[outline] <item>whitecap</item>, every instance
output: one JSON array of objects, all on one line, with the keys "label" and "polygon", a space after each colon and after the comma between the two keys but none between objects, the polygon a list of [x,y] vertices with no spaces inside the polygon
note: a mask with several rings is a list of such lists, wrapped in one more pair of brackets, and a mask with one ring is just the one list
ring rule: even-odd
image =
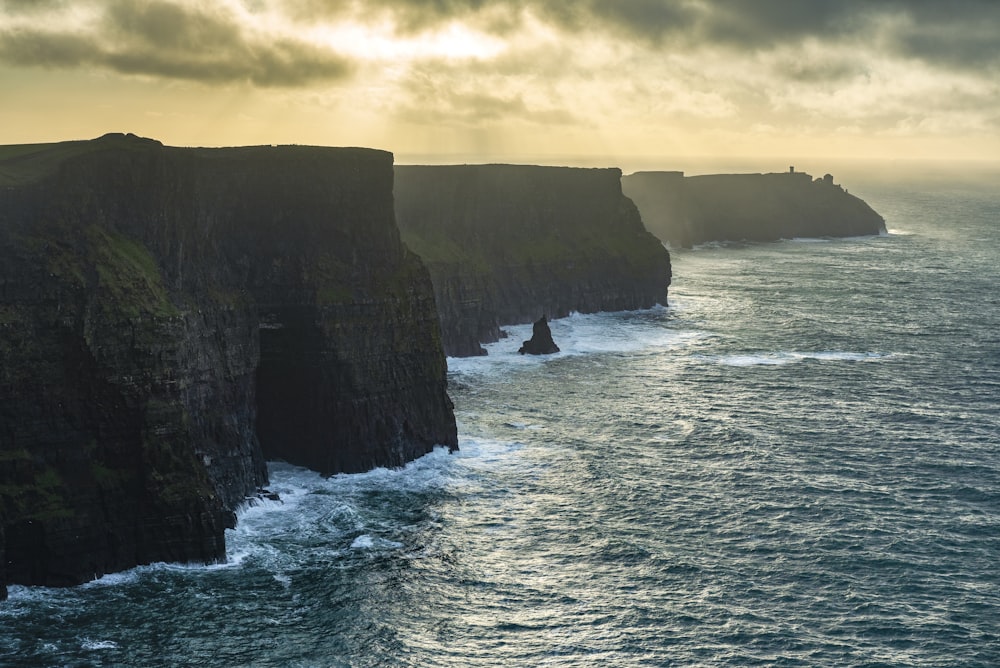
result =
[{"label": "whitecap", "polygon": [[[699,244],[695,244],[690,248],[686,250],[698,251],[699,250],[708,250],[721,249],[740,242],[722,241],[707,241]],[[681,248],[675,250],[684,250],[686,249]]]},{"label": "whitecap", "polygon": [[114,587],[132,583],[137,580],[142,570],[148,570],[150,566],[140,566],[129,570],[120,572],[107,574],[101,577],[80,585],[84,588],[103,587]]},{"label": "whitecap", "polygon": [[851,352],[823,351],[825,352],[801,353],[790,353],[795,357],[802,359],[811,359],[823,361],[866,361],[882,359],[891,356],[887,354],[875,352]]},{"label": "whitecap", "polygon": [[106,574],[98,578],[82,583],[79,587],[83,589],[109,587],[119,587],[136,583],[143,577],[151,573],[162,572],[197,572],[210,571],[234,568],[239,565],[239,560],[235,561],[227,557],[227,559],[212,563],[190,562],[157,562],[137,566],[127,570]]},{"label": "whitecap", "polygon": [[367,535],[363,535],[358,537],[351,543],[351,549],[371,549],[374,545],[374,537]]},{"label": "whitecap", "polygon": [[714,358],[702,358],[728,366],[737,366],[782,365],[795,361],[786,357],[772,355],[728,355]]},{"label": "whitecap", "polygon": [[351,549],[357,550],[386,549],[397,549],[403,547],[402,543],[369,535],[362,535],[355,538],[351,545]]},{"label": "whitecap", "polygon": [[81,643],[81,648],[90,651],[96,651],[112,649],[117,649],[118,645],[116,642],[108,640],[95,640],[84,638]]},{"label": "whitecap", "polygon": [[699,337],[700,333],[679,331],[670,326],[670,308],[659,306],[650,309],[634,311],[606,312],[587,314],[573,313],[566,317],[550,320],[549,325],[554,340],[560,349],[559,353],[540,356],[522,355],[517,352],[523,342],[531,337],[532,324],[515,325],[506,327],[509,337],[485,345],[487,356],[464,358],[448,357],[449,372],[456,377],[533,368],[571,356],[601,354],[621,354],[670,349],[686,345],[693,339]]},{"label": "whitecap", "polygon": [[739,367],[756,366],[778,366],[807,361],[846,361],[857,362],[881,360],[892,356],[891,354],[872,352],[819,351],[814,352],[780,351],[782,352],[737,354],[714,356],[694,356],[694,359],[729,366]]}]

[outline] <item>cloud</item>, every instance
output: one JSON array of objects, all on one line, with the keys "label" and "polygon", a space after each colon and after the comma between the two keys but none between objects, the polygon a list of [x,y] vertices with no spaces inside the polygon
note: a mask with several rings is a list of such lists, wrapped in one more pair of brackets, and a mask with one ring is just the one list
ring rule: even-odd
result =
[{"label": "cloud", "polygon": [[[141,3],[124,0],[92,0],[72,3],[61,0],[0,0],[0,58],[10,63],[60,67],[96,65],[125,73],[209,81],[246,81],[261,86],[302,86],[321,80],[335,80],[350,74],[352,55],[337,51],[337,45],[312,43],[307,36],[318,27],[354,24],[377,25],[399,36],[440,32],[457,24],[486,35],[515,42],[526,28],[541,24],[565,40],[612,40],[645,51],[650,55],[681,52],[728,53],[731,58],[746,58],[809,44],[878,47],[883,56],[921,62],[946,71],[1000,71],[1000,49],[995,48],[1000,30],[1000,3],[993,0],[835,0],[544,0],[227,0],[216,2],[189,0],[155,0]],[[793,64],[774,74],[791,79],[839,81],[858,72],[857,62],[840,61]],[[90,9],[93,18],[82,26],[52,27],[81,7]]]},{"label": "cloud", "polygon": [[252,28],[234,12],[224,6],[215,8],[162,0],[139,3],[118,0],[91,5],[92,17],[81,27],[71,24],[56,10],[43,21],[0,24],[0,60],[14,65],[56,68],[99,67],[126,74],[215,83],[247,82],[260,87],[291,87],[307,85],[318,81],[342,79],[351,73],[351,63],[347,58],[315,44],[283,34],[268,35]]},{"label": "cloud", "polygon": [[475,126],[492,122],[504,122],[514,119],[530,123],[544,125],[569,125],[577,121],[567,110],[549,108],[538,108],[528,104],[521,95],[509,96],[470,92],[449,91],[430,100],[424,95],[415,95],[413,104],[403,107],[397,111],[397,117],[411,123],[440,125],[449,124]]},{"label": "cloud", "polygon": [[991,0],[825,0],[590,0],[377,0],[275,0],[287,13],[304,21],[370,16],[393,19],[400,31],[422,31],[454,21],[470,22],[503,35],[522,28],[524,16],[530,15],[564,31],[607,33],[646,41],[653,46],[668,47],[680,45],[724,47],[739,51],[759,51],[811,39],[824,42],[865,41],[881,29],[890,28],[884,43],[896,56],[921,58],[961,67],[977,67],[998,62],[1000,50],[996,48],[996,36],[1000,31],[1000,3]]},{"label": "cloud", "polygon": [[64,6],[68,0],[0,0],[0,9],[12,13],[33,13],[49,11],[54,8]]},{"label": "cloud", "polygon": [[104,71],[148,78],[301,90],[296,95],[322,94],[338,101],[323,113],[367,111],[380,119],[447,128],[529,127],[545,134],[559,128],[584,134],[628,132],[639,138],[705,131],[737,136],[754,128],[801,128],[818,134],[847,126],[869,134],[900,127],[909,132],[974,134],[995,126],[1000,100],[999,2],[991,0],[684,0],[235,0],[0,0],[0,65]]}]

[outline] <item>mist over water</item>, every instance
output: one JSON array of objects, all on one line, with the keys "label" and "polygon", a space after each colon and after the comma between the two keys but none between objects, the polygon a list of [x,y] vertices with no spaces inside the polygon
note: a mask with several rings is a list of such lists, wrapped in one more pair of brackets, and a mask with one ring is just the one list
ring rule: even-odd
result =
[{"label": "mist over water", "polygon": [[864,196],[886,218],[890,234],[881,237],[717,245],[675,253],[671,307],[628,313],[578,315],[549,323],[562,353],[542,359],[515,354],[531,326],[515,327],[482,358],[448,360],[462,449],[451,456],[441,449],[403,469],[329,478],[280,463],[271,464],[272,487],[283,499],[246,508],[228,538],[229,562],[214,567],[148,566],[66,590],[12,587],[10,601],[0,605],[0,665],[401,666],[991,666],[1000,665],[1000,277],[1000,195],[959,185],[914,188],[875,184]]}]

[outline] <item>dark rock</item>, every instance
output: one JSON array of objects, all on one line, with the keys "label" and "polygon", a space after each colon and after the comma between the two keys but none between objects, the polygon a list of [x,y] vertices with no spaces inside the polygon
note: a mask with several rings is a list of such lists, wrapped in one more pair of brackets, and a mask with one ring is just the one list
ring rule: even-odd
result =
[{"label": "dark rock", "polygon": [[283,503],[283,500],[278,493],[272,491],[267,489],[259,489],[254,495],[245,499],[244,504],[249,507],[254,507],[259,505],[264,501],[271,501]]},{"label": "dark rock", "polygon": [[456,447],[457,438],[430,278],[420,261],[401,244],[393,215],[391,154],[374,150],[268,146],[224,149],[177,149],[129,135],[110,135],[88,142],[0,148],[0,513],[7,582],[66,586],[154,560],[211,562],[225,557],[224,530],[234,524],[233,510],[267,482],[264,454],[329,473],[403,464],[440,444]]},{"label": "dark rock", "polygon": [[574,311],[587,312],[640,309],[666,303],[671,274],[669,252],[644,227],[634,203],[622,194],[620,170],[506,165],[465,165],[457,166],[397,166],[395,189],[396,213],[403,239],[424,261],[431,274],[446,354],[456,356],[484,355],[481,343],[499,340],[502,325],[532,322],[540,311],[561,318]]},{"label": "dark rock", "polygon": [[6,600],[8,595],[7,587],[6,568],[5,539],[4,523],[2,517],[0,517],[0,601]]},{"label": "dark rock", "polygon": [[685,177],[682,172],[640,172],[624,177],[622,183],[625,193],[635,201],[649,230],[671,246],[688,248],[697,244],[715,241],[769,241],[799,237],[832,237],[872,235],[886,232],[884,219],[863,201],[834,183],[831,174],[814,180],[808,173],[790,171],[786,173],[756,174],[728,174]]},{"label": "dark rock", "polygon": [[532,337],[528,340],[524,341],[518,352],[522,354],[540,355],[558,353],[560,350],[553,340],[550,328],[547,321],[546,317],[543,316],[533,324]]}]

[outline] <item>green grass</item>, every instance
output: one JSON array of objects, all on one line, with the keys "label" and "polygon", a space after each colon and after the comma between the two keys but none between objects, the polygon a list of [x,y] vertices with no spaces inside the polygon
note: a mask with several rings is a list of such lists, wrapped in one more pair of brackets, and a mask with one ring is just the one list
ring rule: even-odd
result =
[{"label": "green grass", "polygon": [[145,312],[161,318],[171,318],[181,315],[171,300],[163,283],[159,266],[147,249],[138,243],[121,235],[109,232],[96,226],[92,226],[86,231],[93,248],[100,284],[111,292],[121,312],[128,317],[134,318]]},{"label": "green grass", "polygon": [[71,158],[93,151],[95,147],[93,142],[85,141],[70,141],[60,143],[9,145],[0,146],[0,186],[17,186],[37,181],[55,172],[59,165]]},{"label": "green grass", "polygon": [[60,519],[75,516],[75,510],[67,503],[63,479],[54,469],[47,467],[36,473],[33,484],[20,485],[8,484],[0,485],[0,503],[8,519],[19,518],[38,520]]},{"label": "green grass", "polygon": [[88,153],[108,148],[132,150],[148,150],[152,147],[158,146],[158,142],[140,139],[136,137],[118,134],[110,134],[94,140],[80,140],[41,144],[0,145],[0,186],[19,186],[38,181],[54,173],[63,162]]}]

